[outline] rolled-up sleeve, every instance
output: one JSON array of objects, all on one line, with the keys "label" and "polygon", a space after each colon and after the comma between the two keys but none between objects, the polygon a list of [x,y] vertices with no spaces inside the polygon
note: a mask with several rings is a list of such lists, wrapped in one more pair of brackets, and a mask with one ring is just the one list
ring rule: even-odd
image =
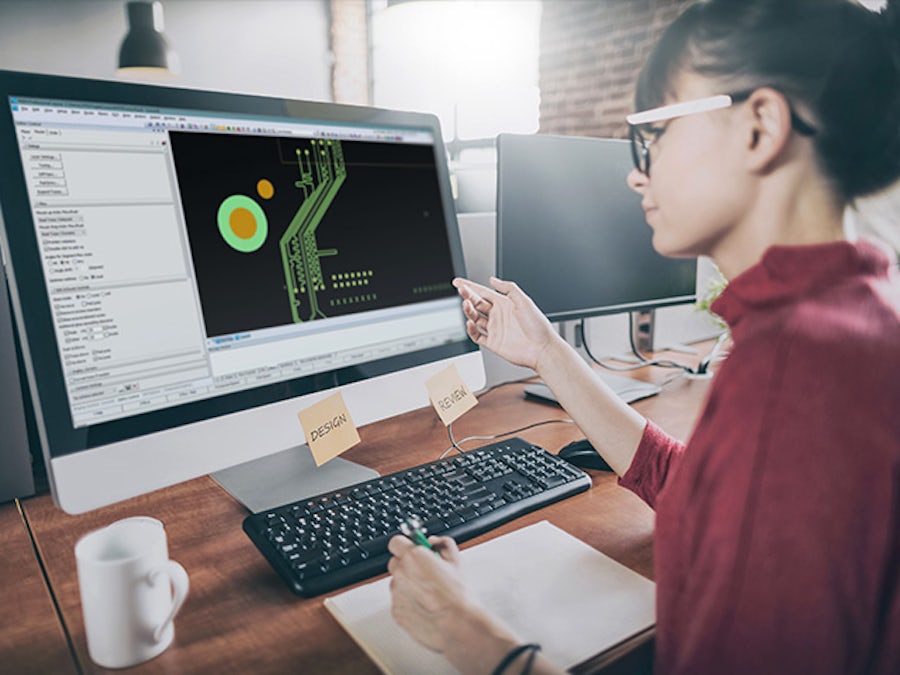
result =
[{"label": "rolled-up sleeve", "polygon": [[649,419],[630,467],[623,476],[619,478],[619,484],[635,493],[651,507],[655,508],[657,498],[671,472],[680,462],[684,453],[685,445],[666,433]]}]

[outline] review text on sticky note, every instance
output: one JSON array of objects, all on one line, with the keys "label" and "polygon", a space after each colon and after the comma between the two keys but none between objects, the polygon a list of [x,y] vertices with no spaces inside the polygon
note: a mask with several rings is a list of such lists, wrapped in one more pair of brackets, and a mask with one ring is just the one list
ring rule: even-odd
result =
[{"label": "review text on sticky note", "polygon": [[477,400],[463,381],[454,364],[450,366],[428,379],[426,383],[430,401],[444,424],[449,425],[458,418],[477,404]]},{"label": "review text on sticky note", "polygon": [[298,417],[306,435],[306,439],[312,453],[316,465],[320,466],[360,442],[360,437],[340,392],[339,392],[298,413]]}]

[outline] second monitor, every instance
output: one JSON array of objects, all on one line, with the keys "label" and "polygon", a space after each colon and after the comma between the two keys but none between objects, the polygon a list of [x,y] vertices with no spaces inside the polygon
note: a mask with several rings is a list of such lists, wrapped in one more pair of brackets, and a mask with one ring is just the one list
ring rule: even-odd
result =
[{"label": "second monitor", "polygon": [[500,134],[497,141],[498,163],[497,230],[497,275],[516,282],[553,322],[694,302],[696,285],[696,259],[667,259],[654,250],[651,240],[652,234],[640,206],[641,198],[626,185],[625,179],[632,166],[627,140],[556,136]]}]

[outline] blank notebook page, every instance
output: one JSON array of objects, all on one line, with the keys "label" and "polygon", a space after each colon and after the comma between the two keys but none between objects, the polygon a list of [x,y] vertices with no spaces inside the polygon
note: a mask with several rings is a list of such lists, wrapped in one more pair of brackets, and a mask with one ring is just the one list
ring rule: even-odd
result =
[{"label": "blank notebook page", "polygon": [[[654,625],[655,621],[655,584],[550,523],[543,521],[462,551],[461,555],[463,575],[475,598],[512,628],[525,642],[541,643],[543,654],[559,667],[567,669]],[[393,620],[390,613],[389,577],[326,598],[325,605],[353,638],[383,672],[397,675],[417,673],[449,674],[457,672],[444,658],[413,641]]]}]

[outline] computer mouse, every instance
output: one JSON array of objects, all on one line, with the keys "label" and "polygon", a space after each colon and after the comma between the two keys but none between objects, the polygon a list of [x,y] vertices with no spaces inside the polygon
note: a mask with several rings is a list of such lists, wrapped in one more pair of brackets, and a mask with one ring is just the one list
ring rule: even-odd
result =
[{"label": "computer mouse", "polygon": [[614,471],[586,438],[568,444],[559,450],[558,456],[577,467],[605,471]]}]

